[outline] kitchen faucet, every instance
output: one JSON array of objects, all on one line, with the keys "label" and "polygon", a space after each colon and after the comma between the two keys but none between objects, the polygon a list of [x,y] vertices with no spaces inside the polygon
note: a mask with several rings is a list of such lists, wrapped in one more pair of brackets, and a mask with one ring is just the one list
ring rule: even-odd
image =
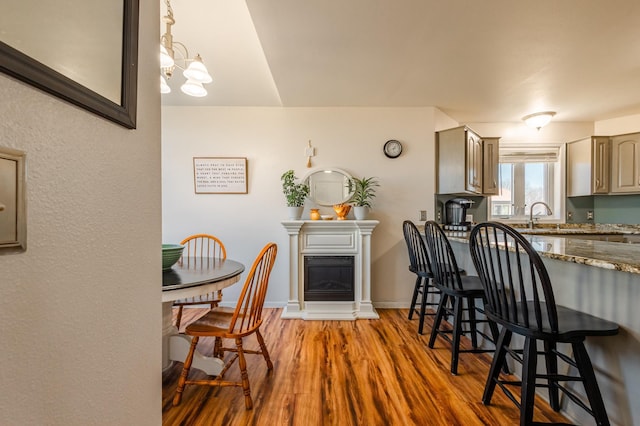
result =
[{"label": "kitchen faucet", "polygon": [[537,201],[532,204],[530,208],[530,210],[529,229],[533,229],[534,228],[534,224],[533,211],[535,206],[539,204],[544,205],[546,209],[546,213],[547,215],[551,215],[553,214],[551,209],[545,202],[541,201]]}]

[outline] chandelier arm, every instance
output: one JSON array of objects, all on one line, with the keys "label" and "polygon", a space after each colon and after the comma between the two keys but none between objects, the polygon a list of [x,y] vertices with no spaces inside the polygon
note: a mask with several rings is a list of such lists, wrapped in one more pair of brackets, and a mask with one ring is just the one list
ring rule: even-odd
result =
[{"label": "chandelier arm", "polygon": [[[184,69],[188,66],[187,63],[193,61],[193,59],[189,57],[189,53],[187,48],[183,43],[174,41],[173,44],[174,47],[174,51],[176,51],[180,54],[181,58],[177,59],[183,62],[184,66],[185,67],[180,67],[178,68]],[[184,50],[176,49],[175,49],[175,47],[179,47]]]}]

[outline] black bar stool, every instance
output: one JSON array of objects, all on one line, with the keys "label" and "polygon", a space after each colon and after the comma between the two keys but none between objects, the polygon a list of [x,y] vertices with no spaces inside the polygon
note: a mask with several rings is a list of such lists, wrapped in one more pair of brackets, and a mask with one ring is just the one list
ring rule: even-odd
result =
[{"label": "black bar stool", "polygon": [[[427,221],[425,225],[425,230],[427,245],[432,262],[434,277],[434,284],[442,293],[428,345],[432,349],[438,335],[450,342],[452,347],[451,374],[457,374],[458,358],[461,352],[481,353],[486,352],[494,352],[494,349],[486,349],[478,347],[478,335],[491,342],[496,342],[499,332],[495,323],[486,319],[477,319],[476,312],[484,313],[482,309],[475,305],[477,300],[484,301],[484,293],[481,282],[477,276],[469,276],[460,274],[453,251],[445,233],[435,221]],[[460,339],[463,334],[470,334],[472,350],[460,350]],[[453,319],[452,330],[441,328],[442,322],[446,315],[451,315]],[[491,337],[482,332],[477,325],[481,323],[488,323],[491,331]],[[463,319],[463,311],[467,312],[468,319]],[[463,324],[468,324],[468,329],[463,328]],[[449,308],[449,300],[453,307]]]},{"label": "black bar stool", "polygon": [[[584,345],[586,336],[607,336],[618,334],[618,325],[582,312],[556,305],[550,278],[540,256],[523,236],[509,226],[499,223],[490,222],[477,225],[472,232],[470,238],[471,256],[486,293],[485,311],[487,316],[502,326],[497,348],[487,380],[482,400],[485,405],[490,404],[496,385],[520,408],[520,425],[533,425],[533,411],[536,386],[548,388],[550,405],[556,411],[560,411],[559,390],[594,417],[598,425],[610,425],[591,362]],[[500,380],[500,370],[506,363],[506,354],[522,364],[522,381]],[[571,381],[579,381],[583,383],[590,407],[562,383]],[[541,353],[545,357],[547,374],[537,374],[537,340],[542,340],[544,349]],[[579,376],[558,375],[558,364],[560,360],[576,368]],[[516,350],[509,348],[513,333],[525,337],[524,350]],[[573,358],[557,350],[557,343],[570,343],[573,351]],[[520,385],[521,394],[519,403],[507,385]]]},{"label": "black bar stool", "polygon": [[422,335],[425,315],[435,315],[435,313],[429,313],[426,308],[432,305],[434,312],[439,303],[436,301],[440,299],[440,292],[432,283],[433,276],[431,266],[423,238],[416,226],[413,222],[407,220],[403,222],[403,229],[404,237],[407,247],[410,261],[409,270],[416,275],[416,280],[414,288],[408,316],[409,321],[413,318],[414,313],[418,315],[419,320],[418,333]]}]

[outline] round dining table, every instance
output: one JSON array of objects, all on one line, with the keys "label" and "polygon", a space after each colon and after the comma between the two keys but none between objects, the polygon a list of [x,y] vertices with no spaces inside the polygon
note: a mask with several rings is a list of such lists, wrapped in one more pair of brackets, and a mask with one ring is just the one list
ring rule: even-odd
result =
[{"label": "round dining table", "polygon": [[[172,307],[175,300],[191,298],[216,292],[230,286],[239,281],[241,275],[245,269],[244,265],[236,261],[228,259],[192,257],[183,257],[170,269],[162,272],[163,328],[162,355],[163,370],[169,368],[173,361],[184,362],[190,347],[191,337],[179,333],[173,322],[172,313]],[[193,367],[201,370],[210,375],[218,375],[223,366],[223,362],[218,358],[207,356],[196,352],[193,362]]]}]

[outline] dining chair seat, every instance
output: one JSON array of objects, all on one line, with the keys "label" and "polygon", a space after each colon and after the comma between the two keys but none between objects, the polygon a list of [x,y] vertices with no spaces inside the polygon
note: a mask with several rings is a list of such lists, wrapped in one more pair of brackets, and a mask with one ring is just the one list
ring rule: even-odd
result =
[{"label": "dining chair seat", "polygon": [[[607,336],[612,335],[612,330],[617,330],[617,324],[583,312],[559,305],[556,305],[558,323],[556,329],[553,328],[546,317],[541,318],[541,326],[539,330],[524,329],[520,331],[522,335],[534,337],[537,339],[552,339],[564,342],[570,342],[576,339],[581,339],[587,336]],[[545,302],[536,303],[529,300],[527,310],[530,324],[535,322],[535,310],[538,306],[544,311],[548,309]],[[519,318],[519,322],[524,322],[522,312],[524,311],[522,303],[518,303],[517,309],[520,313]]]},{"label": "dining chair seat", "polygon": [[[217,307],[187,326],[188,334],[192,335],[197,334],[201,336],[207,336],[214,337],[224,335],[229,330],[229,326],[235,312],[235,308],[223,307]],[[244,315],[239,315],[237,319],[242,319]]]},{"label": "dining chair seat", "polygon": [[[593,367],[584,343],[586,338],[594,336],[611,336],[618,333],[618,324],[586,313],[556,304],[551,280],[539,254],[525,237],[507,225],[495,222],[478,224],[472,231],[470,237],[471,256],[484,288],[486,315],[502,327],[482,398],[484,405],[490,404],[496,385],[520,408],[520,425],[525,426],[533,424],[533,411],[536,386],[548,388],[550,407],[556,411],[560,410],[559,391],[571,401],[593,416],[597,425],[608,425],[609,421]],[[507,362],[507,356],[522,366],[522,377],[519,381],[500,377],[500,371]],[[566,386],[572,382],[579,382],[583,385],[589,405],[577,394],[575,386]],[[521,336],[524,340],[523,348],[511,348],[511,342],[513,334]],[[537,364],[540,354],[544,358],[546,369],[544,373],[538,373]],[[510,388],[515,385],[520,387],[520,399],[516,398]],[[569,354],[558,349],[558,344],[570,344]],[[558,365],[559,361],[568,366],[566,374],[561,374]],[[538,341],[542,341],[542,350],[538,349]]]},{"label": "dining chair seat", "polygon": [[482,283],[477,276],[460,275],[461,284],[460,288],[452,289],[447,287],[441,289],[442,292],[453,295],[480,297],[484,296],[484,289],[483,291]]}]

